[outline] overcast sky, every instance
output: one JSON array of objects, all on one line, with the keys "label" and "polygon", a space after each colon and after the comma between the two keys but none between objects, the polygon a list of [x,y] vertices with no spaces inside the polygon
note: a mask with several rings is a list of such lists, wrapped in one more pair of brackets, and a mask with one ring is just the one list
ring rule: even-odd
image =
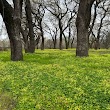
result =
[{"label": "overcast sky", "polygon": [[[7,36],[8,38],[7,33],[5,29],[5,26],[3,22],[3,20],[1,14],[0,15],[0,41],[1,39],[5,39]],[[7,0],[8,3],[12,5],[13,5],[13,4],[12,0]]]},{"label": "overcast sky", "polygon": [[5,24],[4,24],[1,14],[0,17],[0,40],[2,40],[8,37],[7,32],[5,28]]},{"label": "overcast sky", "polygon": [[12,5],[13,4],[12,0],[5,0]]}]

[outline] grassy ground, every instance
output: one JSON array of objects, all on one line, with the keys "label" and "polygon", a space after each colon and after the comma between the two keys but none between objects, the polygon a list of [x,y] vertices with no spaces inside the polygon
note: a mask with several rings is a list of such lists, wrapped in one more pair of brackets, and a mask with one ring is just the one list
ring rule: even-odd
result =
[{"label": "grassy ground", "polygon": [[9,52],[0,52],[0,110],[56,110],[110,110],[110,50],[97,50],[99,51],[90,50],[90,56],[86,58],[81,58],[75,57],[75,50],[65,50],[61,51],[57,50],[46,50],[42,51],[37,49],[35,54],[24,54],[24,61],[20,62],[14,62],[10,61],[9,54]]}]

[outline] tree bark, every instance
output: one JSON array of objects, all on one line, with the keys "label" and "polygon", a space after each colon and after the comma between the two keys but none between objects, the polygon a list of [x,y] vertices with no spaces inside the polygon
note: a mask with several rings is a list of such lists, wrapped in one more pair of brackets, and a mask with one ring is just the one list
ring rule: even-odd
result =
[{"label": "tree bark", "polygon": [[23,37],[24,47],[25,53],[29,53],[29,46],[28,35],[28,31],[26,26],[24,30],[21,26],[21,33]]},{"label": "tree bark", "polygon": [[61,19],[59,17],[59,26],[60,32],[59,45],[59,49],[62,50],[62,38],[63,33],[62,29],[63,31],[62,26]]},{"label": "tree bark", "polygon": [[17,1],[14,5],[14,10],[9,3],[5,0],[2,0],[0,1],[0,5],[1,5],[1,1],[3,1],[2,2],[4,6],[4,8],[2,9],[5,9],[0,11],[2,11],[1,13],[6,26],[7,32],[10,40],[11,52],[11,59],[12,61],[16,61],[23,60],[22,47],[22,45],[20,35],[20,23],[21,25],[20,18],[20,4],[19,2],[21,1]]},{"label": "tree bark", "polygon": [[32,19],[31,6],[30,0],[26,0],[25,3],[26,6],[25,7],[27,20],[28,21],[29,33],[29,51],[30,53],[34,53],[35,51],[35,41],[33,28]]},{"label": "tree bark", "polygon": [[44,34],[42,26],[42,19],[39,24],[40,25],[41,37],[42,38],[41,45],[41,50],[44,50],[44,43],[45,39],[44,38]]},{"label": "tree bark", "polygon": [[84,57],[82,56],[88,56],[88,28],[90,23],[91,17],[91,10],[92,4],[93,4],[95,0],[80,0],[79,9],[78,8],[78,13],[76,21],[77,33],[77,41],[76,56]]}]

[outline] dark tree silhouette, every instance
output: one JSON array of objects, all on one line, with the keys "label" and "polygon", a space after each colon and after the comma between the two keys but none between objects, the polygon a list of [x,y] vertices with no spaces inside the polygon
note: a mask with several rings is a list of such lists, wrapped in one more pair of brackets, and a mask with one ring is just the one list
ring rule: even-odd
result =
[{"label": "dark tree silhouette", "polygon": [[7,32],[10,40],[11,52],[11,60],[16,61],[23,60],[22,47],[22,45],[20,36],[20,32],[21,18],[21,14],[20,16],[21,10],[21,0],[18,0],[16,3],[15,0],[13,0],[14,4],[14,8],[12,8],[10,4],[5,0],[0,0],[0,12],[3,18],[4,22],[6,26]]},{"label": "dark tree silhouette", "polygon": [[78,13],[76,21],[77,33],[77,41],[76,56],[84,57],[82,56],[88,56],[88,47],[89,49],[88,44],[88,33],[89,35],[88,30],[91,18],[91,10],[92,4],[93,4],[95,0],[80,0],[79,9],[78,8]]}]

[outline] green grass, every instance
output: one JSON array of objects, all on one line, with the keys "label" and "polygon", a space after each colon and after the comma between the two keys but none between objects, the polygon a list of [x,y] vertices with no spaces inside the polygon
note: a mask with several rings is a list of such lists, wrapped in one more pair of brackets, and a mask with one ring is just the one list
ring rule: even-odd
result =
[{"label": "green grass", "polygon": [[68,49],[70,50],[65,50],[61,51],[57,50],[46,50],[42,51],[40,50],[36,50],[36,53],[32,54],[24,54],[24,61],[18,62],[12,62],[9,57],[10,53],[8,52],[0,52],[0,110],[9,110],[6,108],[10,108],[10,110],[110,110],[110,50],[102,50],[102,49],[97,51],[93,50],[90,50],[90,54],[89,57],[85,58],[81,58],[75,57],[75,50],[73,49]]}]

